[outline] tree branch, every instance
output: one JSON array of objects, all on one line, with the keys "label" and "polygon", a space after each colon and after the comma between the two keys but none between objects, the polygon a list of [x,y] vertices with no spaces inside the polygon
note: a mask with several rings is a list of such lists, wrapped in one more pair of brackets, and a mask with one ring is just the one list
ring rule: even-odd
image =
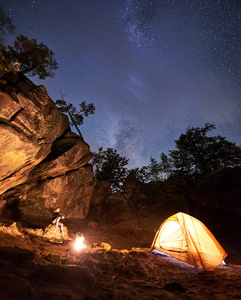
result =
[{"label": "tree branch", "polygon": [[[67,112],[71,120],[71,121],[74,125],[81,139],[84,140],[82,135],[75,121],[74,122],[74,118],[72,116],[70,111],[68,109]],[[64,98],[61,90],[60,89],[61,96],[63,101],[64,101]]]}]

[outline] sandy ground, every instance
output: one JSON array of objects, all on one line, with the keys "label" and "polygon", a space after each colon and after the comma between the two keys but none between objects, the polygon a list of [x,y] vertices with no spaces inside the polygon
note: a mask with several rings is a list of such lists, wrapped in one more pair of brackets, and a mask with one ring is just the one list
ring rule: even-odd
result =
[{"label": "sandy ground", "polygon": [[[74,240],[66,240],[62,243],[52,242],[40,235],[42,229],[27,229],[19,225],[10,227],[3,223],[0,227],[0,299],[98,299],[241,299],[241,268],[239,264],[240,254],[240,249],[226,245],[230,248],[225,251],[231,251],[231,256],[227,265],[218,267],[212,272],[206,272],[170,257],[155,255],[146,248],[139,248],[149,244],[148,238],[142,239],[137,239],[126,236],[120,236],[102,229],[85,231],[86,249],[79,251],[74,250]],[[69,237],[75,239],[76,232],[69,232]],[[111,245],[111,250],[107,251],[109,245]],[[154,238],[150,235],[149,239]]]}]

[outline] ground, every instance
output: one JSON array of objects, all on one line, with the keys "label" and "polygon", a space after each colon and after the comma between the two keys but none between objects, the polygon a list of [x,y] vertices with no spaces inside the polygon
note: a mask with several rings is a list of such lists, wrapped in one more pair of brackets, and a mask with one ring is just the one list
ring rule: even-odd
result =
[{"label": "ground", "polygon": [[[148,240],[154,238],[131,233],[124,237],[116,234],[116,227],[111,229],[101,228],[90,229],[86,228],[84,233],[86,246],[84,250],[78,251],[74,250],[74,240],[78,232],[71,230],[65,234],[63,244],[57,240],[50,242],[51,238],[43,237],[43,228],[33,228],[27,227],[20,223],[10,223],[2,222],[0,228],[0,299],[36,299],[142,299],[241,299],[241,283],[240,249],[224,249],[231,252],[228,265],[218,267],[212,272],[206,272],[170,257],[156,255],[150,252],[148,248],[142,246],[148,246]],[[112,250],[107,250],[110,244]],[[68,227],[75,228],[76,224]]]}]

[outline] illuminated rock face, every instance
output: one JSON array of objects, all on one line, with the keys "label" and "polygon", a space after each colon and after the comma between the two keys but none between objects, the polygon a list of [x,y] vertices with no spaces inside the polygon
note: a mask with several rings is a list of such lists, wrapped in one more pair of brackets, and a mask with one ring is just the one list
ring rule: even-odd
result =
[{"label": "illuminated rock face", "polygon": [[11,206],[17,208],[24,218],[41,217],[49,217],[54,207],[59,206],[71,217],[84,219],[88,212],[90,199],[95,185],[95,181],[91,167],[87,165],[92,156],[88,145],[75,134],[71,132],[67,116],[60,113],[43,86],[36,86],[24,76],[15,75],[6,79],[7,83],[1,86],[0,97],[0,204],[6,204],[5,208]]}]

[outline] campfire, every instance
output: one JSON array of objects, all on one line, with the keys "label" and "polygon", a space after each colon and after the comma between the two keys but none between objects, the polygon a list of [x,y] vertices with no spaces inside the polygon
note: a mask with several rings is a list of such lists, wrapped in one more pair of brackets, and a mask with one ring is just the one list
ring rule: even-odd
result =
[{"label": "campfire", "polygon": [[74,246],[75,250],[77,250],[77,251],[82,249],[87,248],[85,244],[84,243],[85,238],[84,237],[82,233],[81,236],[76,235],[78,236],[76,236]]}]

